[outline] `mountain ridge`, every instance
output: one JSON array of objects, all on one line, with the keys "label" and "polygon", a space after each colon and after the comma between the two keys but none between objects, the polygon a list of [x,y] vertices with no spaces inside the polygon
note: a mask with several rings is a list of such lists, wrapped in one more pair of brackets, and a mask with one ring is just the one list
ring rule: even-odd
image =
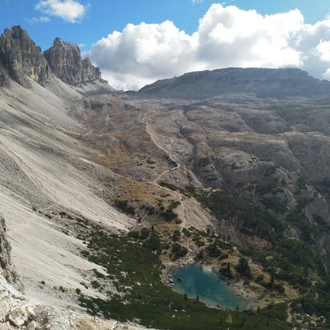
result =
[{"label": "mountain ridge", "polygon": [[101,92],[112,92],[116,90],[107,84],[109,83],[102,79],[100,69],[92,64],[89,58],[82,59],[79,47],[71,43],[62,41],[59,37],[55,39],[52,47],[42,53],[41,49],[37,46],[29,36],[27,32],[18,25],[11,28],[13,29],[5,29],[4,33],[0,36],[0,85],[5,86],[9,84],[9,77],[24,87],[31,88],[31,85],[25,76],[27,76],[43,86],[49,82],[51,73],[69,85],[80,87],[89,84],[97,84]]},{"label": "mountain ridge", "polygon": [[140,89],[138,93],[152,94],[164,97],[170,97],[200,99],[220,96],[226,94],[241,93],[254,94],[258,97],[275,97],[280,98],[297,96],[310,97],[324,97],[330,93],[330,82],[316,79],[312,77],[305,71],[294,68],[281,68],[277,69],[259,68],[226,68],[224,69],[209,70],[186,73],[178,77],[160,80],[152,84],[146,86]]}]

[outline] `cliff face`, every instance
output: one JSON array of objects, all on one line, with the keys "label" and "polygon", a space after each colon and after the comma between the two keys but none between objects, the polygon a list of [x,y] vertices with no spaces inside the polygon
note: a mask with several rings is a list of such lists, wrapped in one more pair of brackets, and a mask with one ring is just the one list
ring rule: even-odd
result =
[{"label": "cliff face", "polygon": [[9,84],[9,79],[8,74],[0,65],[0,87],[8,86]]},{"label": "cliff face", "polygon": [[48,65],[42,54],[40,47],[36,46],[29,36],[28,33],[19,26],[15,26],[10,30],[6,28],[4,32],[0,37],[0,86],[8,84],[7,72],[10,77],[20,84],[25,87],[30,87],[29,81],[26,79],[26,75],[43,86],[50,77],[50,70]]},{"label": "cliff face", "polygon": [[71,85],[80,85],[87,82],[92,82],[96,80],[103,81],[101,78],[101,73],[99,68],[92,65],[91,61],[87,58],[83,60],[81,56],[80,50],[78,46],[71,43],[62,41],[60,38],[56,38],[54,42],[52,47],[44,52],[44,56],[49,64],[54,74],[60,79],[64,82]]},{"label": "cliff face", "polygon": [[23,287],[19,277],[16,272],[12,264],[10,250],[11,252],[11,247],[7,239],[6,232],[6,227],[4,218],[0,215],[0,275],[1,275],[11,284],[22,291]]}]

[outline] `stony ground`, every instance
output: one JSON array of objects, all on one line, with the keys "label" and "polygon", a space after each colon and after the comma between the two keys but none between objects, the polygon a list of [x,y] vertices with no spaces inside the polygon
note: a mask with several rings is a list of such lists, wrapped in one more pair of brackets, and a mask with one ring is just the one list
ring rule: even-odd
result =
[{"label": "stony ground", "polygon": [[[25,285],[26,298],[20,298],[33,310],[38,310],[36,301],[55,309],[57,314],[78,329],[102,329],[97,320],[84,316],[79,317],[57,309],[70,307],[72,313],[81,311],[77,303],[76,289],[87,295],[103,297],[96,289],[84,287],[83,283],[89,280],[92,269],[102,272],[102,268],[84,259],[80,252],[86,247],[79,237],[76,224],[81,219],[99,224],[114,232],[125,232],[139,224],[149,226],[156,224],[173,230],[192,226],[201,230],[212,228],[231,238],[235,243],[253,247],[264,243],[257,239],[253,241],[238,232],[235,223],[228,222],[215,226],[212,216],[196,200],[177,188],[188,187],[206,188],[215,187],[230,187],[268,180],[267,173],[284,187],[277,197],[287,201],[289,208],[297,204],[297,180],[302,174],[313,180],[319,181],[330,175],[328,126],[329,116],[324,104],[302,98],[287,100],[262,100],[250,95],[241,96],[224,96],[204,101],[170,100],[156,99],[129,94],[94,95],[97,89],[95,85],[71,88],[53,76],[46,89],[31,81],[32,89],[26,89],[12,82],[10,87],[0,89],[0,211],[6,220],[8,236],[12,246],[13,262]],[[313,199],[306,208],[312,218],[315,214],[329,220],[329,206],[326,198],[309,185],[298,198]],[[178,202],[174,212],[177,216],[177,223],[168,223],[158,216],[161,207],[167,207],[173,202]],[[119,201],[128,202],[137,212],[129,218],[113,206]],[[109,321],[108,328],[120,329],[118,324]],[[3,309],[13,308],[19,302],[15,302]],[[146,212],[146,207],[154,209],[154,214]],[[82,96],[79,91],[92,96]],[[297,237],[297,231],[289,234]],[[189,260],[193,260],[193,250]]]}]

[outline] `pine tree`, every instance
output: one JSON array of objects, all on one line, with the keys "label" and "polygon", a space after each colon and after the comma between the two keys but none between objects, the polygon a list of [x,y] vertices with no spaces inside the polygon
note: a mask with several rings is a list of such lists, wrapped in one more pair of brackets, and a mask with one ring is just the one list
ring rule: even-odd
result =
[{"label": "pine tree", "polygon": [[229,314],[226,320],[226,323],[231,324],[233,320],[232,321],[232,316],[233,315]]}]

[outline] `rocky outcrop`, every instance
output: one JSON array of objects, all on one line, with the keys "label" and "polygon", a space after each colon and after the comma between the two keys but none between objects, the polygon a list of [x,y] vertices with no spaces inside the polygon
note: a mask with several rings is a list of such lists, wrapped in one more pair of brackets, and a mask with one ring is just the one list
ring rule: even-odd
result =
[{"label": "rocky outcrop", "polygon": [[274,69],[252,68],[228,68],[210,71],[190,72],[176,78],[160,80],[150,85],[144,87],[138,92],[152,94],[153,96],[170,97],[186,99],[204,99],[210,97],[215,97],[220,95],[237,93],[254,94],[259,97],[265,97],[278,98],[303,96],[304,97],[328,97],[330,90],[330,82],[313,78],[306,72],[299,69]]},{"label": "rocky outcrop", "polygon": [[7,283],[1,275],[0,278],[0,330],[13,330],[18,329],[23,330],[46,330],[50,329],[55,330],[106,330],[110,329],[127,330],[134,330],[145,329],[144,327],[133,324],[124,324],[114,320],[106,320],[83,314],[76,313],[68,309],[65,310],[41,304],[36,300],[29,300],[18,292]]},{"label": "rocky outcrop", "polygon": [[0,87],[8,86],[9,84],[9,79],[8,74],[0,65]]},{"label": "rocky outcrop", "polygon": [[6,227],[4,218],[0,215],[0,275],[4,277],[8,282],[17,288],[21,290],[23,289],[23,286],[21,281],[12,264],[10,250],[11,252],[11,247],[7,239],[6,232]]},{"label": "rocky outcrop", "polygon": [[107,83],[101,77],[101,73],[99,68],[93,66],[89,58],[82,59],[80,50],[78,46],[71,43],[62,41],[60,38],[56,38],[54,42],[52,47],[44,52],[45,57],[54,74],[65,83],[76,86],[85,83],[92,82],[96,80],[101,81]]},{"label": "rocky outcrop", "polygon": [[10,30],[6,28],[4,32],[0,37],[0,85],[8,85],[7,72],[11,78],[20,84],[25,87],[30,87],[30,84],[27,78],[28,77],[42,85],[46,83],[50,76],[50,69],[45,59],[42,54],[40,47],[36,46],[26,31],[19,26],[15,26]]}]

